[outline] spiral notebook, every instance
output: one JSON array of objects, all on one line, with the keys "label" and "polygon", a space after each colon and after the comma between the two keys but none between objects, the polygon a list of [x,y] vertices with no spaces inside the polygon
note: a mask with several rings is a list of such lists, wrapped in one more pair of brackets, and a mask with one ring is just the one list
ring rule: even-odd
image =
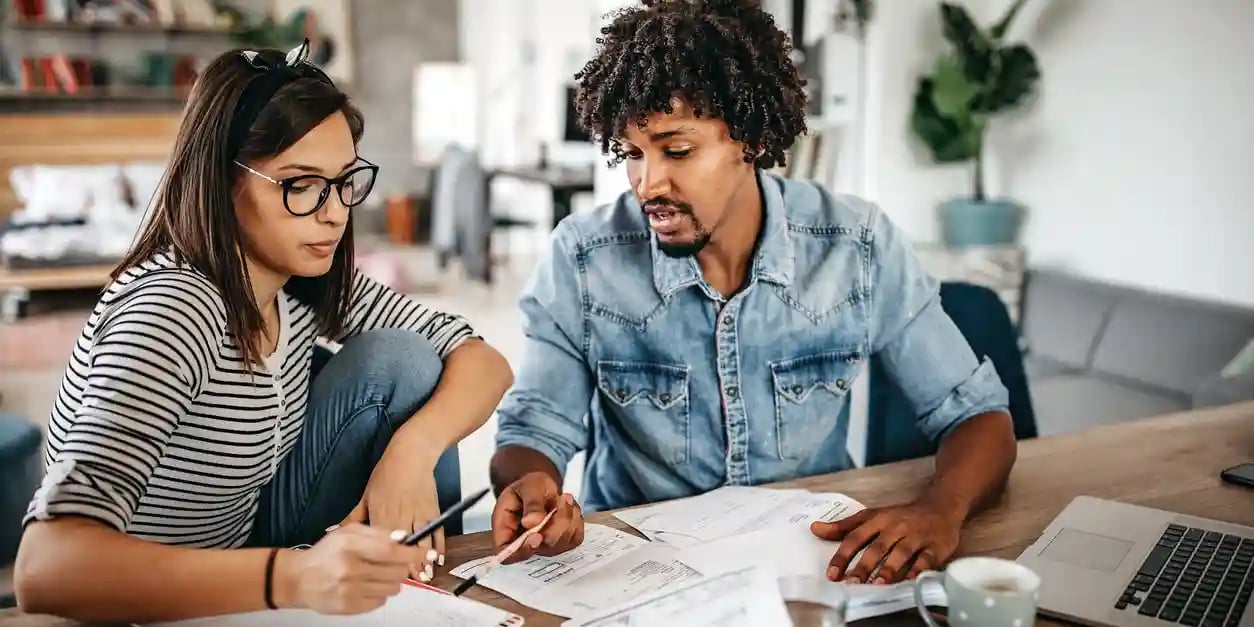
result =
[{"label": "spiral notebook", "polygon": [[412,582],[379,609],[368,613],[345,616],[328,616],[305,610],[284,610],[255,612],[183,621],[147,624],[143,627],[252,627],[262,625],[284,627],[384,627],[404,625],[422,625],[426,627],[520,627],[524,625],[523,617],[474,600],[454,596],[442,590]]}]

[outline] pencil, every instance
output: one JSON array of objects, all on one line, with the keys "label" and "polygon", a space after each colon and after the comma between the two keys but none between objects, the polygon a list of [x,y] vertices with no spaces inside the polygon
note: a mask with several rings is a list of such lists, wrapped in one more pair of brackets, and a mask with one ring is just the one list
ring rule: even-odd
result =
[{"label": "pencil", "polygon": [[551,510],[540,523],[527,530],[508,545],[503,548],[487,562],[480,566],[476,573],[459,584],[453,592],[453,596],[459,596],[478,582],[481,575],[485,575],[494,567],[501,564],[521,548],[522,544],[528,537],[538,532],[552,517],[557,510]]}]

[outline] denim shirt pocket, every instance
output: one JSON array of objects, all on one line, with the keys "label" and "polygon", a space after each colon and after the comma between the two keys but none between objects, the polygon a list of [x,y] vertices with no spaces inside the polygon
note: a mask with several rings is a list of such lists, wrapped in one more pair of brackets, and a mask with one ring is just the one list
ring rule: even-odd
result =
[{"label": "denim shirt pocket", "polygon": [[689,455],[689,374],[687,366],[647,362],[602,361],[598,361],[598,388],[620,415],[623,427],[642,448],[664,463],[681,464],[686,463]]},{"label": "denim shirt pocket", "polygon": [[858,374],[864,360],[862,351],[854,349],[818,353],[769,363],[773,379],[778,455],[783,459],[796,460],[807,459],[826,439],[835,428],[846,396]]}]

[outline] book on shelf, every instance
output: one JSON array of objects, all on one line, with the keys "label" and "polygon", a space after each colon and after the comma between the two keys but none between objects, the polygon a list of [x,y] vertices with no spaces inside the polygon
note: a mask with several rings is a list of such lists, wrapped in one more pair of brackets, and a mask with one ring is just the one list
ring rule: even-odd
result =
[{"label": "book on shelf", "polygon": [[173,55],[165,53],[154,53],[149,61],[143,85],[126,85],[113,82],[111,69],[104,63],[87,57],[58,54],[20,58],[17,86],[20,92],[27,94],[57,94],[102,96],[136,94],[150,95],[157,97],[167,94],[173,97],[188,90],[200,72],[196,59],[189,55]]},{"label": "book on shelf", "polygon": [[107,27],[111,26],[126,27],[144,26],[162,29],[190,28],[211,31],[218,25],[218,13],[210,0],[112,0],[83,3],[78,0],[12,0],[18,22],[28,24],[76,24],[90,27],[95,26]]}]

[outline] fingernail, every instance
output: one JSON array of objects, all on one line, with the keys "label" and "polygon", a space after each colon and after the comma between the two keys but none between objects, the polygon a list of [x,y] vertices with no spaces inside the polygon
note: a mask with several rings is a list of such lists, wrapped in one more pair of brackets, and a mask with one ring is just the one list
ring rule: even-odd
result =
[{"label": "fingernail", "polygon": [[423,575],[428,579],[433,578],[433,568],[431,564],[425,565]]},{"label": "fingernail", "polygon": [[444,566],[445,564],[445,555],[441,554],[439,555],[438,556],[438,565],[440,566]]},{"label": "fingernail", "polygon": [[840,574],[839,569],[834,567],[830,567],[827,573],[829,579],[833,581],[837,580]]},{"label": "fingernail", "polygon": [[531,536],[530,536],[526,542],[530,545],[531,548],[538,548],[542,544],[543,540],[542,536],[536,534]]},{"label": "fingernail", "polygon": [[574,499],[573,495],[569,494],[565,494],[565,501],[567,505],[574,505]]},{"label": "fingernail", "polygon": [[857,584],[861,583],[861,579],[855,576],[851,576],[845,578],[844,582],[846,583]]},{"label": "fingernail", "polygon": [[424,572],[419,574],[419,580],[424,583],[427,583],[431,581],[431,576]]},{"label": "fingernail", "polygon": [[882,585],[887,583],[886,579],[882,577],[877,577],[874,581],[873,583],[877,585]]},{"label": "fingernail", "polygon": [[333,524],[325,529],[325,533],[330,533],[340,528],[340,524]]},{"label": "fingernail", "polygon": [[426,556],[426,560],[429,562],[434,562],[438,557],[438,552],[433,549],[428,549]]},{"label": "fingernail", "polygon": [[404,539],[408,534],[403,530],[398,530],[393,531],[390,535],[390,538],[394,541],[400,541]]}]

